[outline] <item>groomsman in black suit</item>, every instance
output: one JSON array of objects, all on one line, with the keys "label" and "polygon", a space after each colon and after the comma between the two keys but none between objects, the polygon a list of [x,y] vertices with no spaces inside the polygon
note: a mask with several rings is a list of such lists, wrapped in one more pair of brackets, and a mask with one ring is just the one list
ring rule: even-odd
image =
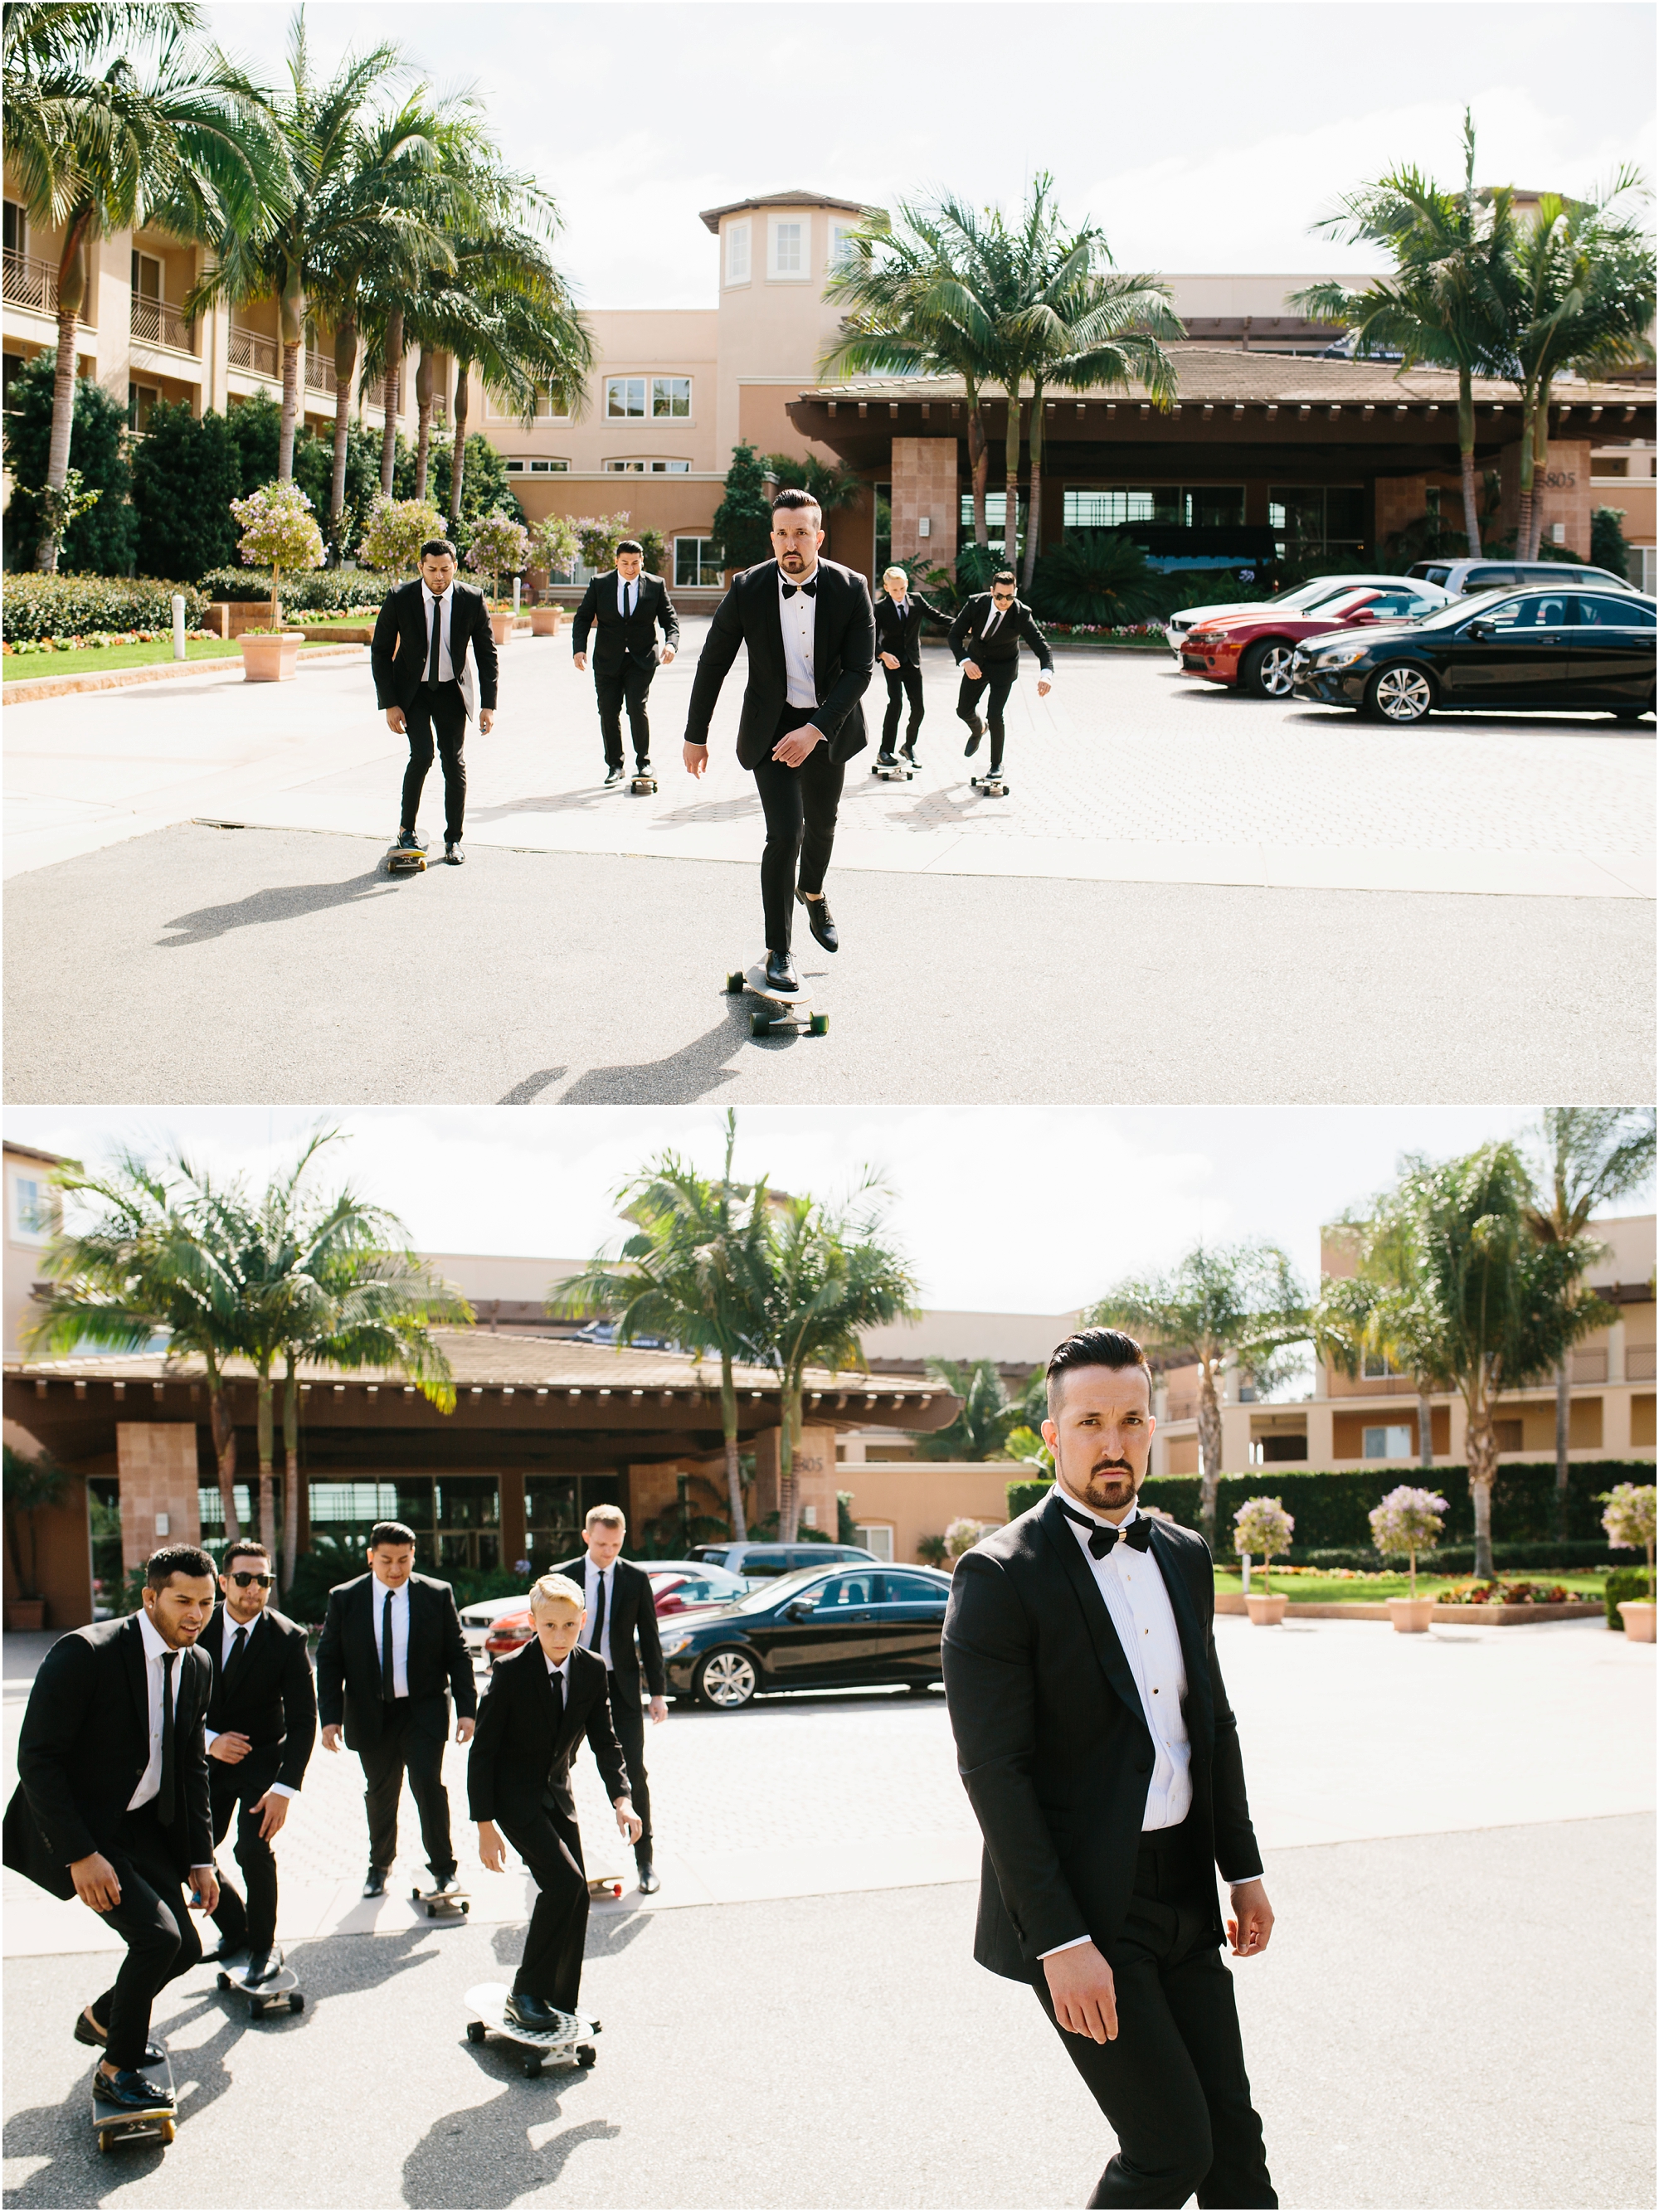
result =
[{"label": "groomsman in black suit", "polygon": [[593,653],[594,678],[606,761],[606,788],[624,780],[621,714],[626,706],[637,775],[649,773],[651,763],[647,700],[658,663],[656,633],[662,631],[661,664],[672,663],[678,648],[679,624],[664,580],[643,573],[643,547],[631,538],[617,544],[615,571],[591,579],[577,611],[573,629],[574,663],[578,673],[586,671],[589,630],[598,624]]},{"label": "groomsman in black suit", "polygon": [[140,1612],[66,1633],[49,1650],[32,1686],[17,1750],[20,1782],[4,1815],[3,1863],[61,1899],[79,1896],[125,1942],[127,1954],[112,1987],[82,2009],[74,2028],[76,2040],[103,2047],[101,2094],[113,2105],[154,2109],[158,2089],[137,2070],[165,2056],[149,2039],[150,2010],[161,1987],[199,1961],[203,1947],[185,1902],[185,1881],[209,1913],[217,1905],[204,1729],[213,1668],[198,1644],[214,1609],[213,1560],[196,1545],[173,1545],[149,1559]]},{"label": "groomsman in black suit", "polygon": [[493,726],[498,683],[498,657],[483,594],[456,581],[456,549],[447,539],[432,539],[422,546],[419,578],[392,590],[379,611],[371,646],[371,667],[378,702],[393,733],[408,738],[410,760],[403,781],[398,847],[422,850],[416,827],[421,792],[435,750],[442,763],[446,807],[445,861],[460,866],[466,784],[464,750],[468,717],[476,717],[484,735]]},{"label": "groomsman in black suit", "polygon": [[317,1656],[318,1702],[324,1748],[337,1753],[342,1735],[362,1761],[371,1853],[363,1896],[382,1896],[397,1854],[398,1802],[407,1771],[436,1894],[459,1889],[442,1764],[452,1692],[457,1711],[456,1741],[465,1745],[472,1736],[477,1702],[471,1665],[450,1585],[414,1572],[415,1534],[401,1522],[381,1522],[370,1530],[368,1574],[332,1589]]},{"label": "groomsman in black suit", "polygon": [[951,627],[948,643],[963,673],[956,714],[970,729],[964,755],[975,755],[987,728],[977,710],[981,695],[988,691],[988,712],[991,742],[989,772],[994,776],[1001,769],[1005,742],[1004,710],[1008,694],[1018,677],[1019,645],[1022,638],[1039,660],[1038,695],[1045,696],[1053,685],[1054,670],[1051,651],[1030,611],[1017,599],[1017,580],[1012,570],[997,573],[989,593],[976,594],[965,602]]},{"label": "groomsman in black suit", "polygon": [[700,778],[708,766],[707,733],[718,696],[740,645],[748,647],[748,674],[738,735],[738,762],[755,775],[767,825],[761,878],[769,985],[785,992],[799,988],[790,956],[793,900],[805,903],[812,935],[830,952],[838,949],[838,935],[823,890],[847,762],[866,744],[861,698],[871,680],[875,650],[869,586],[858,573],[818,557],[824,536],[817,502],[799,489],[784,489],[772,501],[774,558],[738,575],[713,618],[694,681],[684,748],[687,771]]},{"label": "groomsman in black suit", "polygon": [[653,1726],[666,1717],[666,1682],[653,1591],[647,1574],[620,1555],[626,1532],[625,1517],[618,1506],[598,1504],[587,1512],[584,1530],[585,1554],[551,1571],[568,1578],[583,1593],[586,1618],[580,1641],[606,1666],[612,1722],[626,1761],[633,1806],[641,1823],[635,1846],[640,1889],[652,1894],[661,1886],[654,1869],[649,1789],[643,1750],[645,1733],[641,1701],[641,1664]]},{"label": "groomsman in black suit", "polygon": [[603,1664],[577,1642],[585,1620],[580,1585],[552,1573],[536,1582],[530,1600],[537,1635],[493,1668],[469,1758],[467,1789],[483,1863],[493,1872],[506,1871],[504,1834],[528,1866],[539,1892],[507,2011],[521,2026],[543,2032],[554,2027],[549,2008],[573,2014],[578,2002],[589,1898],[568,1765],[586,1734],[625,1839],[637,1839],[641,1825],[629,1801],[623,1753],[612,1728]]},{"label": "groomsman in black suit", "polygon": [[213,1667],[213,1688],[206,1726],[214,1844],[221,1844],[236,1813],[235,1856],[246,1883],[246,1900],[222,1876],[214,1917],[221,1935],[218,1958],[248,1952],[244,1978],[252,1984],[270,1978],[282,1967],[282,1954],[276,1948],[277,1870],[270,1840],[280,1831],[301,1784],[316,1737],[317,1705],[305,1630],[268,1605],[274,1578],[266,1547],[256,1540],[239,1539],[226,1552],[218,1580],[223,1596],[201,1641]]},{"label": "groomsman in black suit", "polygon": [[913,766],[919,766],[914,747],[925,712],[919,641],[923,619],[927,617],[947,629],[951,618],[912,589],[908,570],[896,564],[884,571],[882,591],[874,602],[876,652],[885,676],[888,700],[878,760],[880,766],[896,765],[894,744],[902,711],[908,700],[908,713],[902,755]]},{"label": "groomsman in black suit", "polygon": [[[1056,1482],[1044,1502],[988,1536],[957,1564],[944,1633],[943,1668],[960,1771],[985,1842],[975,1956],[994,1972],[1030,1984],[1119,2142],[1091,2198],[1091,2206],[1228,2207],[1276,2206],[1244,2063],[1231,1974],[1218,1954],[1224,1940],[1240,1960],[1261,1955],[1274,1925],[1248,1807],[1238,1735],[1216,1659],[1211,1553],[1198,1534],[1138,1509],[1153,1434],[1150,1375],[1139,1344],[1116,1331],[1087,1328],[1060,1344],[1048,1363],[1048,1417],[1042,1431],[1055,1457]],[[1224,1935],[1216,1889],[1217,1868],[1231,1889]]]}]

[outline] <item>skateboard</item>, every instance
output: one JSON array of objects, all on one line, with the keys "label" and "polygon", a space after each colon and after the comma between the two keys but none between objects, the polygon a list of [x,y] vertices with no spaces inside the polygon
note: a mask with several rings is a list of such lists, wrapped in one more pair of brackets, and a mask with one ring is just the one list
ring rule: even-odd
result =
[{"label": "skateboard", "polygon": [[296,2014],[304,2010],[305,1998],[298,1985],[298,1975],[285,1965],[274,1975],[257,1984],[249,1984],[240,1973],[220,1971],[216,1978],[220,1991],[235,1991],[248,1999],[251,2020],[258,2021],[272,2011]]},{"label": "skateboard", "polygon": [[408,848],[394,844],[386,855],[386,872],[394,875],[426,871],[427,864],[426,848]]},{"label": "skateboard", "polygon": [[470,1912],[470,1898],[467,1893],[458,1891],[424,1893],[416,1887],[411,1893],[411,1901],[424,1905],[428,1919],[467,1916]]},{"label": "skateboard", "polygon": [[544,2034],[527,2030],[507,2016],[506,2003],[511,1993],[507,1984],[488,1983],[468,1990],[465,2002],[472,2015],[465,2029],[468,2041],[482,2045],[491,2031],[525,2051],[520,2069],[527,2078],[538,2077],[548,2060],[588,2069],[597,2063],[597,2052],[591,2039],[601,2032],[600,2021],[561,2011],[558,2032]]},{"label": "skateboard", "polygon": [[729,973],[724,988],[727,995],[738,995],[745,990],[781,1011],[774,1015],[758,1010],[751,1011],[750,1021],[751,1036],[761,1037],[787,1030],[805,1030],[816,1036],[828,1033],[829,1013],[811,1012],[809,994],[803,990],[792,994],[781,993],[767,985],[764,961],[753,963],[746,971]]},{"label": "skateboard", "polygon": [[614,1901],[621,1898],[624,1885],[623,1877],[609,1874],[594,1874],[587,1875],[587,1886],[590,1900],[594,1902]]},{"label": "skateboard", "polygon": [[629,787],[630,795],[654,795],[658,789],[658,782],[654,775],[647,772],[635,774],[629,780]]},{"label": "skateboard", "polygon": [[891,763],[878,761],[872,763],[871,773],[885,781],[910,781],[916,772],[915,764],[899,758]]},{"label": "skateboard", "polygon": [[154,2108],[135,2112],[110,2101],[100,2093],[100,2073],[94,2068],[92,2087],[92,2119],[100,2154],[107,2154],[119,2143],[144,2141],[171,2144],[176,2134],[177,2117],[173,2100],[174,2087],[170,2059],[164,2056],[159,2064],[141,2069],[145,2079],[163,2093]]},{"label": "skateboard", "polygon": [[1009,786],[1000,771],[994,774],[988,772],[984,777],[970,776],[970,786],[988,797],[1001,797],[1008,794]]}]

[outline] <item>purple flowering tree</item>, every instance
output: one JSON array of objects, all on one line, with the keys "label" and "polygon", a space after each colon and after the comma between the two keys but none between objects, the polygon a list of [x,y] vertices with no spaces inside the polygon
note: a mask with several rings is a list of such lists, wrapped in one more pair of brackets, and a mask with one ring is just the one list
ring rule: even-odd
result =
[{"label": "purple flowering tree", "polygon": [[1644,1550],[1647,1563],[1650,1601],[1653,1601],[1656,1532],[1656,1487],[1626,1482],[1604,1495],[1603,1526],[1613,1547]]},{"label": "purple flowering tree", "polygon": [[1369,1515],[1374,1545],[1383,1555],[1407,1555],[1409,1565],[1411,1597],[1416,1599],[1415,1565],[1417,1553],[1433,1549],[1438,1539],[1449,1506],[1446,1498],[1425,1489],[1401,1485],[1389,1493]]},{"label": "purple flowering tree", "polygon": [[1272,1554],[1288,1551],[1294,1528],[1294,1517],[1287,1512],[1279,1499],[1264,1496],[1246,1501],[1235,1514],[1235,1548],[1238,1553],[1261,1556],[1263,1593],[1270,1594],[1268,1572]]},{"label": "purple flowering tree", "polygon": [[273,574],[269,627],[274,635],[281,631],[280,586],[282,573],[316,568],[324,565],[326,552],[310,498],[292,481],[275,481],[229,504],[241,531],[238,549],[245,565],[269,567]]},{"label": "purple flowering tree", "polygon": [[465,557],[468,566],[491,577],[492,597],[499,596],[501,575],[519,574],[530,563],[531,541],[529,533],[514,518],[501,509],[476,521]]}]

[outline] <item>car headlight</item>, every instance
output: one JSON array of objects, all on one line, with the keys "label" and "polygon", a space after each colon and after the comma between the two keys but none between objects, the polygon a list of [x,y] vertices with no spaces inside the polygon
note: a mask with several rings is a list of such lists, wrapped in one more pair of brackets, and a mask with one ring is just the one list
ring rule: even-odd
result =
[{"label": "car headlight", "polygon": [[693,1632],[687,1631],[676,1635],[672,1635],[662,1643],[661,1649],[665,1658],[674,1656],[687,1648],[693,1640]]},{"label": "car headlight", "polygon": [[1333,670],[1350,665],[1364,657],[1370,647],[1364,644],[1336,647],[1319,653],[1313,664],[1321,670]]},{"label": "car headlight", "polygon": [[1212,647],[1222,641],[1218,633],[1200,630],[1188,632],[1185,641],[1194,646]]}]

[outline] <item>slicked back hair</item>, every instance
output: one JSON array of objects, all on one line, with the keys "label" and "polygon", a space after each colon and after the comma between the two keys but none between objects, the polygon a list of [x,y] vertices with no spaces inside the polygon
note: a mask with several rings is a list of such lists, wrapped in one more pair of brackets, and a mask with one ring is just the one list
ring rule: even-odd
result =
[{"label": "slicked back hair", "polygon": [[453,543],[446,538],[434,538],[424,541],[420,550],[420,559],[423,560],[429,556],[447,556],[453,562],[459,561],[456,549]]},{"label": "slicked back hair", "polygon": [[1151,1369],[1141,1345],[1127,1333],[1103,1327],[1091,1327],[1079,1330],[1060,1343],[1051,1354],[1045,1370],[1051,1416],[1057,1401],[1057,1382],[1066,1374],[1085,1367],[1101,1367],[1117,1371],[1137,1367],[1146,1375],[1149,1399],[1152,1385]]},{"label": "slicked back hair", "polygon": [[221,1571],[229,1573],[233,1569],[233,1563],[236,1559],[244,1555],[256,1557],[265,1562],[268,1567],[270,1561],[270,1553],[264,1544],[257,1539],[239,1537],[234,1542],[228,1545],[222,1556]]},{"label": "slicked back hair", "polygon": [[150,1590],[164,1590],[173,1574],[216,1580],[216,1570],[210,1554],[198,1545],[179,1544],[162,1547],[151,1554],[146,1564],[146,1583]]},{"label": "slicked back hair", "polygon": [[810,494],[798,488],[789,488],[779,491],[773,499],[771,505],[774,515],[781,511],[810,508],[819,513],[822,521],[822,508],[819,501]]},{"label": "slicked back hair", "polygon": [[382,1545],[415,1547],[416,1541],[414,1531],[405,1524],[395,1522],[381,1522],[374,1524],[371,1530],[367,1548],[371,1551]]},{"label": "slicked back hair", "polygon": [[644,549],[641,542],[631,538],[619,541],[616,548],[617,555],[633,554],[643,556]]},{"label": "slicked back hair", "polygon": [[1018,592],[1018,578],[1012,571],[1005,569],[995,574],[992,580],[993,588],[999,584],[1006,584],[1013,586]]}]

